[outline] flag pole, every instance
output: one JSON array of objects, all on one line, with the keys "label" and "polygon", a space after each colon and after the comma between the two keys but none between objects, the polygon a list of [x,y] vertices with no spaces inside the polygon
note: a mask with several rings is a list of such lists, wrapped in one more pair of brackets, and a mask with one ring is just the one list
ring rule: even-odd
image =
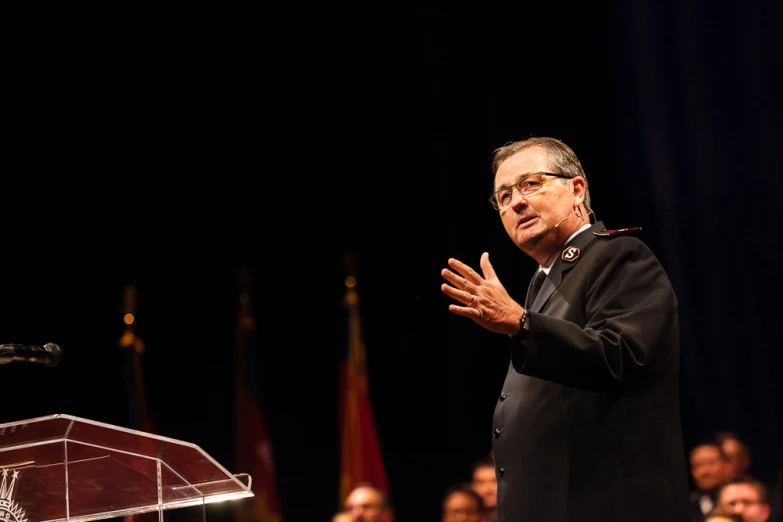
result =
[{"label": "flag pole", "polygon": [[388,493],[388,483],[369,393],[366,350],[362,330],[357,283],[358,266],[356,252],[348,251],[342,256],[342,263],[345,274],[344,284],[346,288],[342,306],[346,307],[347,329],[347,343],[340,369],[340,403],[339,438],[341,446],[339,491],[338,506],[342,504],[350,491],[359,484],[366,483],[371,484],[383,493]]},{"label": "flag pole", "polygon": [[[244,266],[237,269],[236,276],[238,303],[235,338],[235,398],[234,402],[235,412],[235,467],[248,465],[246,442],[245,438],[248,431],[245,412],[245,400],[243,396],[243,391],[246,385],[245,372],[245,349],[243,339],[255,329],[250,304],[250,295],[252,287],[249,268]],[[236,522],[250,522],[248,508],[238,503],[235,513]],[[251,476],[251,480],[259,478]]]},{"label": "flag pole", "polygon": [[241,267],[237,272],[238,306],[236,324],[235,420],[235,467],[247,469],[251,477],[254,497],[237,503],[235,514],[237,522],[282,522],[282,515],[278,498],[271,442],[262,413],[258,395],[257,328],[251,305],[252,283],[251,273],[249,267]]},{"label": "flag pole", "polygon": [[[118,342],[120,348],[126,352],[126,388],[128,392],[128,428],[154,433],[154,427],[148,410],[142,361],[142,357],[146,348],[145,344],[136,331],[138,311],[138,293],[135,285],[127,285],[122,293],[123,304],[122,308],[124,331]],[[154,521],[163,522],[165,518],[162,511],[124,516],[122,522],[150,522]]]},{"label": "flag pole", "polygon": [[152,424],[147,405],[142,360],[142,356],[145,351],[145,344],[136,332],[136,322],[138,310],[138,293],[135,285],[127,285],[123,293],[123,305],[122,309],[124,326],[124,331],[119,340],[119,346],[123,349],[128,351],[127,379],[129,396],[129,428],[152,431]]}]

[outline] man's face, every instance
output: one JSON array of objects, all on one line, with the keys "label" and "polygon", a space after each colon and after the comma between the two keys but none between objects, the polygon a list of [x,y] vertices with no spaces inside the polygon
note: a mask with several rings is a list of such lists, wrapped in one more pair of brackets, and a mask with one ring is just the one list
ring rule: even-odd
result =
[{"label": "man's face", "polygon": [[711,446],[699,446],[692,451],[690,457],[690,462],[691,474],[697,487],[705,492],[711,490],[722,484],[726,479],[726,464],[718,448]]},{"label": "man's face", "polygon": [[[571,192],[570,183],[564,184],[562,179],[545,176],[540,179],[544,184],[542,188],[531,195],[523,196],[515,188],[512,193],[512,202],[508,207],[499,211],[505,230],[517,246],[526,253],[535,257],[535,253],[557,249],[572,232],[577,221],[574,212],[574,197]],[[545,150],[538,147],[531,147],[518,152],[501,163],[495,175],[494,189],[513,186],[521,177],[542,172],[552,172]],[[554,227],[563,221],[559,228]]]},{"label": "man's face", "polygon": [[381,494],[373,488],[365,487],[359,487],[352,491],[347,498],[345,502],[345,511],[351,516],[351,520],[355,522],[383,522],[389,519],[386,516],[388,510],[383,506]]},{"label": "man's face", "polygon": [[718,504],[728,511],[741,515],[744,522],[766,522],[770,514],[770,505],[767,503],[762,503],[759,493],[753,485],[749,484],[731,484],[726,486],[722,489],[718,500]]},{"label": "man's face", "polygon": [[484,466],[478,468],[473,472],[472,487],[482,498],[485,504],[488,509],[494,509],[497,504],[497,480],[494,467]]},{"label": "man's face", "polygon": [[482,513],[477,499],[465,493],[459,492],[450,495],[444,503],[442,522],[482,522]]},{"label": "man's face", "polygon": [[722,448],[726,458],[729,476],[735,477],[747,471],[750,463],[745,449],[740,442],[734,439],[726,439],[722,444]]}]

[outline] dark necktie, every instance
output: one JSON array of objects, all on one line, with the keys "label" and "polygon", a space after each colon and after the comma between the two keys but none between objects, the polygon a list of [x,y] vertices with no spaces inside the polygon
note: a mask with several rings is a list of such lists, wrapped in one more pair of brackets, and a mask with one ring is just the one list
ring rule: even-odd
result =
[{"label": "dark necktie", "polygon": [[536,298],[540,290],[547,275],[543,270],[539,270],[536,274],[529,287],[528,292],[525,303],[525,309],[531,308]]}]

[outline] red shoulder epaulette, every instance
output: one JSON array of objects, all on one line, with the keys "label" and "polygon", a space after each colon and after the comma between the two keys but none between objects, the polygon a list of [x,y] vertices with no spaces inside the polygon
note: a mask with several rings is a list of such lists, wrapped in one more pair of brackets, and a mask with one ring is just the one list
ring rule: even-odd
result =
[{"label": "red shoulder epaulette", "polygon": [[613,230],[609,230],[605,229],[597,232],[593,232],[596,236],[607,237],[612,237],[625,234],[633,233],[641,231],[641,227],[632,227],[626,228]]}]

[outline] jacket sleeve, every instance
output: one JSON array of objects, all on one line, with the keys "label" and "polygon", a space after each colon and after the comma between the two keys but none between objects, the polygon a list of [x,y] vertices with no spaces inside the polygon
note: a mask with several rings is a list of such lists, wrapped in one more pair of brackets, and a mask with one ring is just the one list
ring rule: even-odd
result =
[{"label": "jacket sleeve", "polygon": [[571,303],[571,306],[584,306],[584,325],[539,313],[530,313],[530,333],[524,345],[515,345],[512,350],[512,362],[517,372],[577,388],[598,392],[609,391],[629,382],[642,373],[648,370],[659,351],[674,343],[676,349],[679,339],[676,297],[666,274],[654,254],[638,239],[630,237],[609,239],[584,279],[584,303]]}]

